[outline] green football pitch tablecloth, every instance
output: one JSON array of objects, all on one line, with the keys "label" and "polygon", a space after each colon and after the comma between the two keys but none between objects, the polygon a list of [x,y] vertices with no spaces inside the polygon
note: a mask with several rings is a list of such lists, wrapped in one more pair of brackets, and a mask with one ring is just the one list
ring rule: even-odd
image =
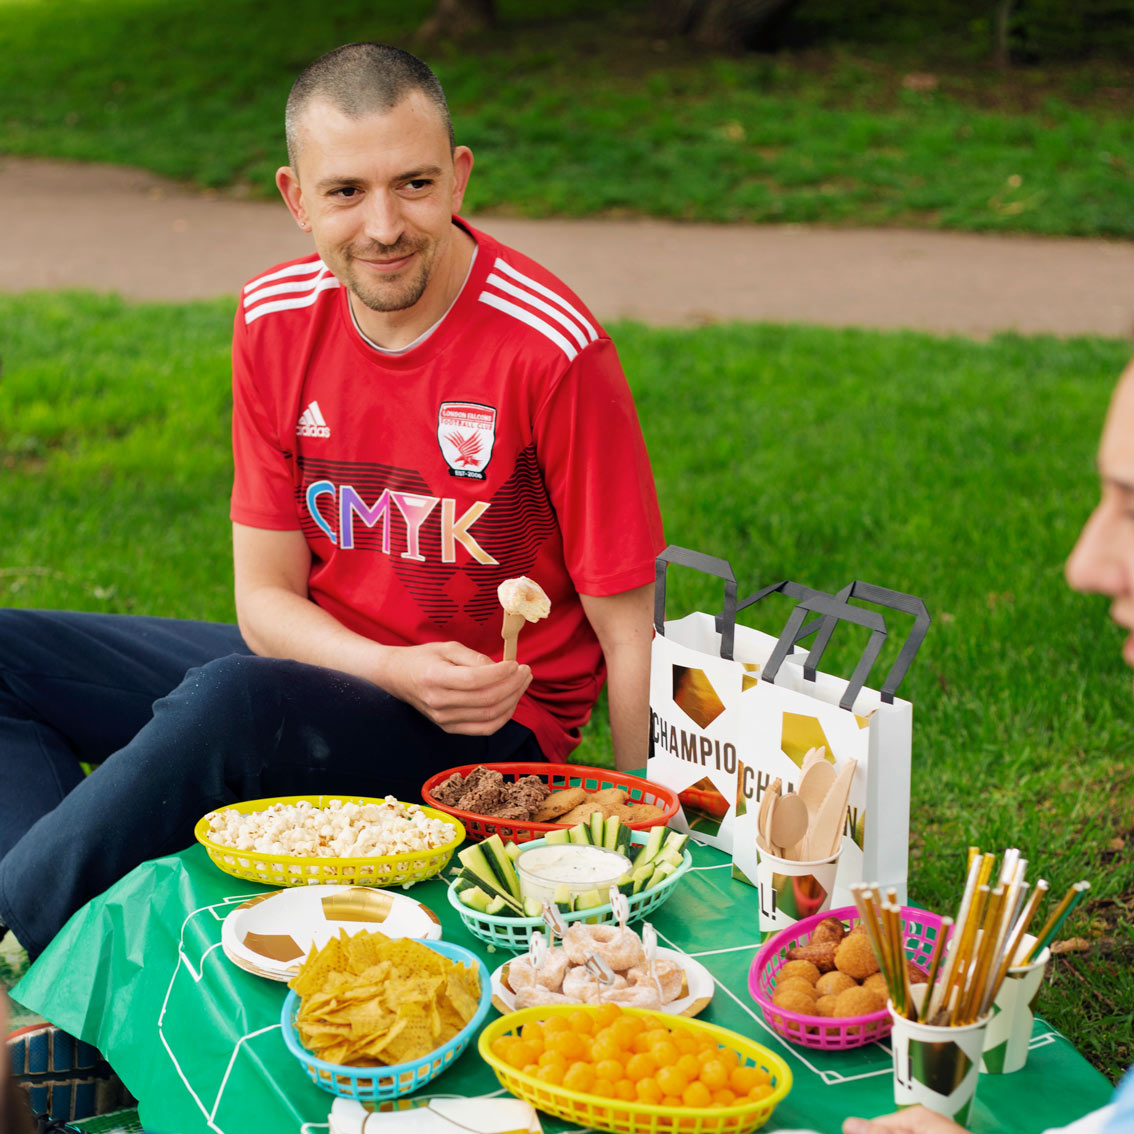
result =
[{"label": "green football pitch tablecloth", "polygon": [[[223,919],[237,904],[267,889],[220,873],[199,846],[143,865],[75,915],[14,991],[16,1000],[102,1050],[137,1099],[144,1128],[154,1134],[307,1134],[325,1130],[333,1097],[313,1085],[283,1043],[279,1023],[286,986],[245,973],[229,962],[220,945]],[[652,918],[662,945],[695,956],[715,977],[715,996],[700,1018],[755,1038],[788,1060],[795,1084],[764,1130],[803,1128],[836,1133],[847,1115],[873,1116],[893,1111],[891,1051],[881,1043],[845,1052],[820,1053],[789,1045],[767,1027],[747,990],[747,975],[759,945],[754,889],[732,879],[729,859],[712,848],[693,847],[694,866]],[[1062,1125],[1106,1102],[1112,1088],[1060,1035],[1038,1020],[1026,1068],[1009,1076],[981,1076],[970,1124],[975,1132],[1034,1132]],[[500,1092],[498,1081],[476,1053],[474,1041],[456,1064],[441,1074],[423,1093],[472,1096]],[[467,931],[448,903],[442,879],[414,885],[410,893],[440,916],[444,938],[476,950],[492,971],[512,954],[490,952]],[[565,1128],[562,1120],[544,1115],[544,1130],[550,1134]]]}]

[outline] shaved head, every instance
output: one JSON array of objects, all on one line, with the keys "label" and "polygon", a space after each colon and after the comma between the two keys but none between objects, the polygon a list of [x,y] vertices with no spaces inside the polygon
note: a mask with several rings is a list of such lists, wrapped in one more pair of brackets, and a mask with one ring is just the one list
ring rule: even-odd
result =
[{"label": "shaved head", "polygon": [[344,45],[316,60],[298,77],[291,90],[286,108],[285,125],[289,164],[296,170],[301,142],[301,123],[306,110],[313,101],[326,101],[345,116],[356,119],[372,113],[388,113],[414,91],[421,91],[437,109],[448,135],[451,149],[454,143],[451,120],[444,92],[435,74],[424,62],[406,51],[384,44],[363,42]]}]

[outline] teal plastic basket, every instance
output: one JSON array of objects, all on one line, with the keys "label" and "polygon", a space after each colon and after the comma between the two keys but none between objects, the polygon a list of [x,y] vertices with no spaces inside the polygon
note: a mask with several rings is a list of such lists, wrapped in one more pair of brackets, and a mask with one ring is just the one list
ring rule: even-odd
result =
[{"label": "teal plastic basket", "polygon": [[480,998],[476,1012],[468,1024],[449,1041],[420,1060],[396,1065],[357,1067],[329,1063],[315,1056],[301,1044],[295,1021],[301,1001],[295,991],[290,991],[283,1004],[281,1023],[285,1045],[300,1063],[315,1085],[335,1095],[363,1102],[394,1099],[409,1094],[430,1082],[460,1057],[483,1022],[491,1006],[491,980],[489,970],[476,955],[461,946],[439,940],[420,942],[453,961],[476,966],[480,983]]},{"label": "teal plastic basket", "polygon": [[[546,931],[542,918],[523,918],[484,914],[462,903],[458,894],[459,884],[455,878],[448,888],[448,900],[468,930],[492,949],[501,948],[517,952],[528,951],[532,932],[536,930]],[[675,886],[692,865],[691,853],[685,849],[680,866],[657,886],[633,896],[627,895],[630,923],[640,921],[659,907],[670,897]],[[614,924],[616,919],[610,903],[602,906],[574,912],[559,911],[564,923],[582,921],[592,924]],[[649,831],[632,833],[630,846],[641,846],[649,838]],[[542,845],[546,840],[540,839],[524,843],[525,850]]]}]

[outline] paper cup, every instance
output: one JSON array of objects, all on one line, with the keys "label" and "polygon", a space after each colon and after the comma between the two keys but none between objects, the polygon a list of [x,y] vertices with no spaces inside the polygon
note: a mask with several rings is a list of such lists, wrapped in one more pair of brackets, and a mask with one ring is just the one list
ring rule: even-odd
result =
[{"label": "paper cup", "polygon": [[[1033,1003],[1042,981],[1046,965],[1050,957],[1050,950],[1045,948],[1030,965],[1010,967],[993,1003],[992,1016],[986,1033],[980,1070],[992,1074],[1007,1074],[1021,1069],[1026,1063],[1034,1024]],[[1025,934],[1017,955],[1024,956],[1035,942],[1034,936]]]},{"label": "paper cup", "polygon": [[803,919],[830,908],[838,863],[838,854],[829,859],[812,862],[797,862],[776,857],[758,848],[757,881],[759,900],[759,927],[762,933],[778,932]]},{"label": "paper cup", "polygon": [[[893,1059],[895,1104],[900,1108],[919,1104],[965,1127],[976,1091],[985,1034],[991,1014],[976,1023],[962,1027],[932,1026],[911,1021],[896,1013],[891,1002],[887,1006],[893,1021],[891,1040]],[[927,984],[914,986],[913,994],[919,1007]]]}]

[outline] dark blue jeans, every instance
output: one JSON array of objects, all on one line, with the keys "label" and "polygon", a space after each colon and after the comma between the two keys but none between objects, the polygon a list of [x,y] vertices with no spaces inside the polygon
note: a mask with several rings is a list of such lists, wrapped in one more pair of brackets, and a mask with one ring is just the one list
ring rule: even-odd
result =
[{"label": "dark blue jeans", "polygon": [[[342,793],[419,800],[422,782],[441,769],[465,763],[544,759],[530,730],[512,721],[491,737],[452,736],[370,682],[330,669],[252,655],[233,625],[140,617],[44,611],[0,610],[0,917],[34,959],[77,909],[143,861],[191,846],[195,821],[212,809],[241,800],[308,793]],[[99,765],[84,778],[80,761]]]}]

